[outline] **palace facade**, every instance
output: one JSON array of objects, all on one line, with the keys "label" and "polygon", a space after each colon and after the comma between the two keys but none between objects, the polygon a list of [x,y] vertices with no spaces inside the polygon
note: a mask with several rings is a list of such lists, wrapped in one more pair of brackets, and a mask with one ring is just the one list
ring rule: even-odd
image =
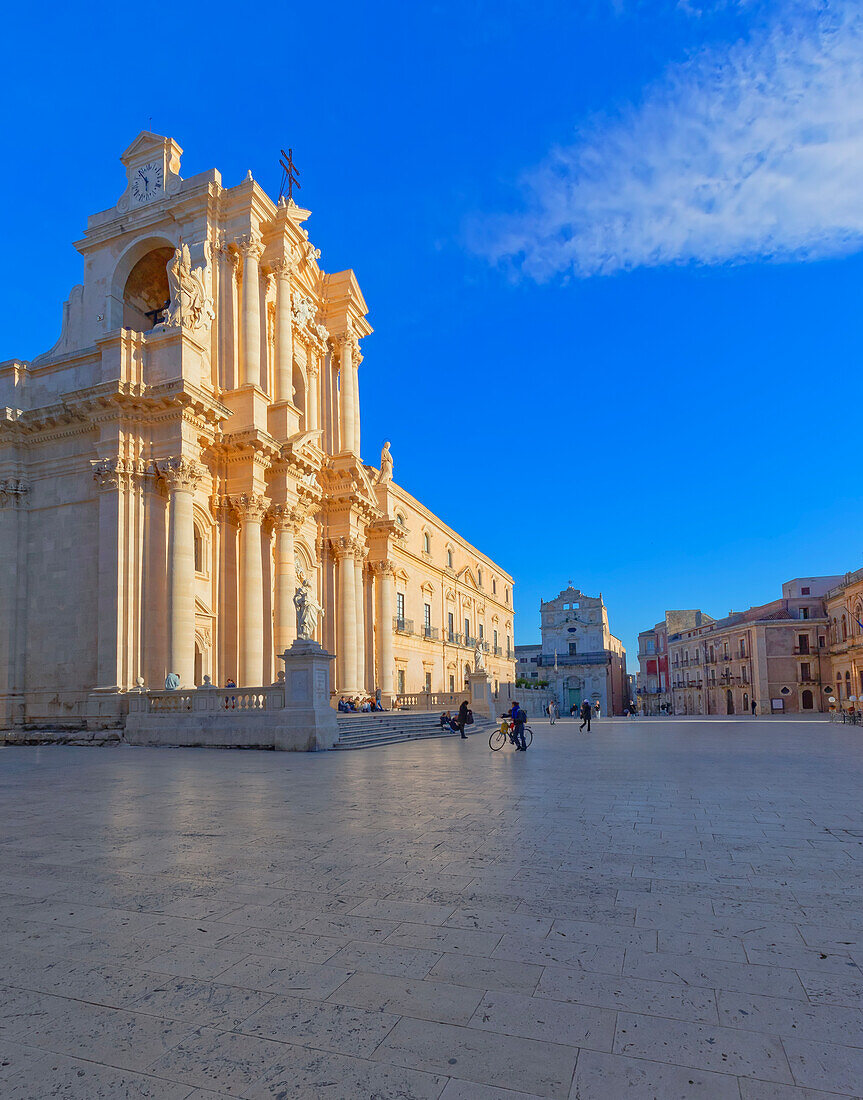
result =
[{"label": "palace facade", "polygon": [[89,218],[84,238],[75,244],[85,261],[84,281],[64,305],[61,337],[51,350],[33,360],[0,363],[0,723],[23,724],[122,715],[124,694],[143,686],[161,689],[169,672],[177,672],[182,686],[234,679],[239,687],[269,684],[281,667],[276,657],[297,637],[295,591],[306,578],[322,609],[315,639],[336,656],[332,694],[461,691],[479,643],[493,685],[514,679],[512,578],[393,481],[388,446],[378,467],[362,462],[359,387],[362,340],[372,332],[363,295],[352,270],[327,274],[303,224],[311,213],[284,199],[275,204],[250,175],[228,189],[215,169],[182,180],[179,147],[173,140],[143,131],[122,156],[127,186],[114,206]]}]

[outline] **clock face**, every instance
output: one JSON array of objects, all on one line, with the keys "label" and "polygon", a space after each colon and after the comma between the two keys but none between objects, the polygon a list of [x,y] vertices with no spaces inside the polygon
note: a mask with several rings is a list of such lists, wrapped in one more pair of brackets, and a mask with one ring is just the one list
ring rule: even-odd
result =
[{"label": "clock face", "polygon": [[140,204],[150,200],[162,191],[163,183],[163,169],[160,163],[148,163],[134,169],[132,177],[132,195]]}]

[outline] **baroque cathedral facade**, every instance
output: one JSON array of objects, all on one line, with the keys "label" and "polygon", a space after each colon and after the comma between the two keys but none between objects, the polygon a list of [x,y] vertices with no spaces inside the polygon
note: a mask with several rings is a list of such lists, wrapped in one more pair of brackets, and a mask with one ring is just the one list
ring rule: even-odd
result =
[{"label": "baroque cathedral facade", "polygon": [[325,273],[303,223],[311,214],[290,201],[274,203],[251,176],[227,189],[214,169],[183,180],[177,143],[143,131],[122,155],[127,187],[114,206],[89,218],[84,238],[75,244],[85,261],[85,277],[64,305],[61,338],[35,360],[0,363],[0,725],[122,716],[125,694],[142,686],[160,689],[173,671],[183,687],[233,679],[239,687],[270,684],[298,630],[294,594],[303,583],[321,607],[316,640],[335,656],[332,694],[461,692],[478,646],[493,685],[514,680],[512,578],[395,483],[387,446],[377,467],[362,462],[359,387],[362,340],[371,333],[366,304],[353,271]]}]

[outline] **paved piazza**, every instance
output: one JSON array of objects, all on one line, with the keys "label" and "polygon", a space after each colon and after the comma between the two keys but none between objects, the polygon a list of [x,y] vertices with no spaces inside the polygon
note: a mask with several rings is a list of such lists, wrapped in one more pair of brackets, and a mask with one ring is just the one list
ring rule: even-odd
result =
[{"label": "paved piazza", "polygon": [[749,1100],[810,1100],[863,1093],[863,814],[861,791],[863,731],[816,721],[602,721],[583,739],[572,722],[538,723],[532,751],[490,753],[483,737],[320,755],[119,748],[6,748],[0,754],[3,963],[0,1027],[0,1096],[5,1100],[72,1098],[411,1100],[523,1100],[527,1097]]}]

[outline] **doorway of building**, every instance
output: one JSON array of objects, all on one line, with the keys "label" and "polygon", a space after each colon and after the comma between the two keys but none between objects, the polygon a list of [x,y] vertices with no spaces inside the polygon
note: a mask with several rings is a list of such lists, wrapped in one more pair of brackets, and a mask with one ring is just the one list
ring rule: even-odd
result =
[{"label": "doorway of building", "polygon": [[801,706],[803,710],[809,710],[813,709],[813,694],[811,690],[806,689],[802,692],[801,699]]},{"label": "doorway of building", "polygon": [[749,711],[749,698],[748,693],[744,692],[743,695],[743,702],[742,713],[747,714]]},{"label": "doorway of building", "polygon": [[565,706],[568,711],[574,706],[578,710],[581,705],[582,697],[580,688],[568,688],[566,693],[568,698],[565,701]]},{"label": "doorway of building", "polygon": [[733,693],[730,689],[727,689],[726,694],[726,713],[731,716],[735,713]]}]

